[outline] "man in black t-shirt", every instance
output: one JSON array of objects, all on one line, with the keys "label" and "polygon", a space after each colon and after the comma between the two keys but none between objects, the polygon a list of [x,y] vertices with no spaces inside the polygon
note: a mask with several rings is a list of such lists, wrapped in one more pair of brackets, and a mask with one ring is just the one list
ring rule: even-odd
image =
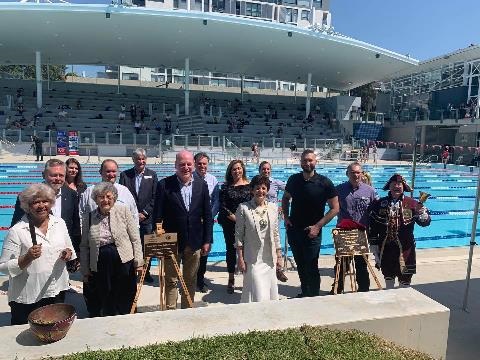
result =
[{"label": "man in black t-shirt", "polygon": [[[289,244],[292,250],[301,284],[302,293],[297,297],[305,297],[318,296],[320,288],[320,276],[318,268],[318,260],[321,242],[321,229],[333,219],[339,211],[339,205],[337,193],[333,183],[326,177],[315,173],[316,157],[312,149],[303,150],[301,157],[302,172],[291,176],[288,180],[282,201],[282,206]],[[329,211],[325,214],[325,204],[329,205]],[[292,203],[290,212],[290,199]]]}]

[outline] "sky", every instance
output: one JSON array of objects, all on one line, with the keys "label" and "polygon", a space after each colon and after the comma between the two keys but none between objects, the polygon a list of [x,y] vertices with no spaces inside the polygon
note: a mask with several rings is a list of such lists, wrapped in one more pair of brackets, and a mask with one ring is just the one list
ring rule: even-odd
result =
[{"label": "sky", "polygon": [[[467,47],[471,44],[480,44],[480,29],[478,18],[479,14],[480,0],[349,0],[330,0],[330,10],[332,14],[332,24],[336,31],[362,41],[402,54],[408,54],[413,58],[420,60],[425,60]],[[71,3],[92,3],[99,4],[112,2],[107,0],[70,0]],[[92,75],[87,68],[87,75]]]},{"label": "sky", "polygon": [[478,19],[480,6],[479,0],[379,0],[330,0],[330,10],[332,14],[332,24],[338,32],[401,54],[407,54],[419,60],[424,60],[467,47],[473,43],[480,44],[480,28]]}]

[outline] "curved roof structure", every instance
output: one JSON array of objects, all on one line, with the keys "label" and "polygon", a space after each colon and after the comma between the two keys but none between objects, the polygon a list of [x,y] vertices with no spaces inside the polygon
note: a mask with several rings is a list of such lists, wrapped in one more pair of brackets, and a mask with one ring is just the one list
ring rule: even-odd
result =
[{"label": "curved roof structure", "polygon": [[312,83],[334,89],[348,90],[369,82],[384,78],[389,74],[406,70],[419,64],[417,60],[335,33],[328,33],[316,30],[216,13],[102,5],[0,3],[0,64],[34,64],[36,51],[42,52],[42,62],[62,64],[120,65],[183,68],[185,58],[190,58],[190,68],[306,83],[308,73],[312,73]]}]

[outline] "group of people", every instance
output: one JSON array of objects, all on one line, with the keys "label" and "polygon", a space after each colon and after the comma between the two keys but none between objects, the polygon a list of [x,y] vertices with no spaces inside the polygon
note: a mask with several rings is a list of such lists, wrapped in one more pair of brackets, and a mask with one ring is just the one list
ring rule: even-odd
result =
[{"label": "group of people", "polygon": [[[337,227],[354,226],[367,231],[377,265],[382,271],[389,288],[397,277],[401,285],[409,285],[415,269],[415,243],[413,235],[413,225],[429,226],[430,217],[424,205],[403,194],[410,189],[403,178],[396,173],[385,186],[388,196],[378,199],[374,189],[365,183],[361,165],[356,162],[347,167],[347,181],[335,187],[331,180],[316,171],[316,155],[313,150],[304,150],[299,161],[302,171],[291,176],[286,183],[271,177],[271,163],[262,160],[257,173],[249,182],[245,165],[242,160],[233,160],[228,164],[223,185],[208,171],[209,157],[205,152],[194,155],[185,149],[176,154],[174,174],[159,181],[155,172],[146,166],[147,156],[144,149],[135,149],[132,158],[134,166],[122,172],[117,183],[118,165],[113,159],[104,160],[100,167],[101,182],[87,187],[83,180],[80,163],[72,157],[65,163],[57,159],[48,160],[43,171],[44,183],[30,185],[19,195],[11,225],[0,256],[0,271],[9,274],[8,299],[12,314],[12,324],[26,323],[29,312],[43,305],[63,301],[69,285],[68,272],[80,270],[83,277],[83,293],[89,314],[94,317],[129,313],[135,296],[137,277],[145,265],[147,282],[152,282],[148,264],[144,264],[143,247],[144,236],[152,233],[154,224],[161,223],[166,232],[177,233],[178,243],[177,262],[182,265],[182,272],[189,295],[208,291],[205,275],[207,260],[213,240],[213,225],[216,214],[225,238],[228,281],[226,290],[230,295],[235,292],[235,272],[237,268],[244,273],[241,302],[278,300],[277,280],[286,281],[282,271],[283,257],[278,224],[283,218],[289,243],[296,263],[301,286],[299,297],[319,296],[320,292],[320,277],[318,263],[323,227],[338,215]],[[165,284],[167,309],[177,309],[178,279],[173,260],[165,259]],[[360,256],[355,258],[359,291],[369,291],[369,277],[365,260]],[[181,290],[181,308],[190,307],[186,293]],[[278,195],[283,191],[280,210]]]}]

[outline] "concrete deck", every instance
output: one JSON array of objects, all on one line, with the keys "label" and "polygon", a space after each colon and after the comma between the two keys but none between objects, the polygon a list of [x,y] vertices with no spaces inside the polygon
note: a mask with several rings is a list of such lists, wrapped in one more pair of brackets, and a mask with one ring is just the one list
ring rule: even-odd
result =
[{"label": "concrete deck", "polygon": [[[468,247],[455,248],[422,250],[418,251],[417,275],[413,277],[413,288],[450,309],[450,322],[448,331],[447,360],[477,359],[480,352],[480,329],[478,325],[480,317],[480,255],[475,254],[472,270],[472,279],[470,285],[469,312],[463,312],[462,307],[468,252]],[[232,295],[227,294],[226,290],[227,276],[225,262],[209,264],[206,276],[208,280],[209,292],[205,294],[197,293],[195,297],[195,307],[214,307],[226,304],[238,304],[240,300],[242,279],[241,274],[236,277],[236,292]],[[158,308],[159,296],[158,282],[143,287],[139,303],[139,312],[151,311]],[[321,271],[321,284],[322,296],[326,296],[333,281],[333,256],[321,256],[319,263]],[[298,300],[286,300],[299,292],[299,280],[295,271],[286,273],[290,281],[279,284],[279,292],[284,303]],[[72,280],[72,291],[67,294],[68,302],[75,304],[80,318],[86,318],[86,311],[81,292],[81,285],[77,276],[73,276],[78,280]],[[7,326],[10,318],[6,295],[0,295],[0,326]],[[344,298],[352,301],[352,307],[360,294],[352,294],[347,297],[343,295],[337,295],[338,301]],[[0,280],[0,290],[7,291],[7,279],[4,275]],[[16,330],[10,328],[7,332],[18,331],[18,335],[25,329],[20,327]],[[369,295],[383,297],[383,295],[372,291]],[[337,301],[335,297],[328,295],[329,301]],[[177,312],[194,311],[194,310],[177,310]],[[347,282],[346,291],[350,287]],[[372,290],[375,285],[372,280]],[[325,315],[331,312],[325,310]]]},{"label": "concrete deck", "polygon": [[102,349],[120,349],[125,346],[142,346],[170,341],[179,341],[197,337],[209,337],[222,334],[241,333],[274,329],[285,329],[304,325],[321,326],[346,329],[357,329],[380,335],[399,344],[425,352],[437,358],[444,360],[447,342],[449,311],[448,309],[413,289],[395,289],[395,290],[357,294],[347,294],[336,297],[331,296],[233,305],[176,311],[157,312],[92,319],[77,320],[65,338],[53,344],[41,344],[31,334],[27,325],[0,328],[2,343],[1,359],[38,359],[48,356],[60,356],[68,353]]}]

